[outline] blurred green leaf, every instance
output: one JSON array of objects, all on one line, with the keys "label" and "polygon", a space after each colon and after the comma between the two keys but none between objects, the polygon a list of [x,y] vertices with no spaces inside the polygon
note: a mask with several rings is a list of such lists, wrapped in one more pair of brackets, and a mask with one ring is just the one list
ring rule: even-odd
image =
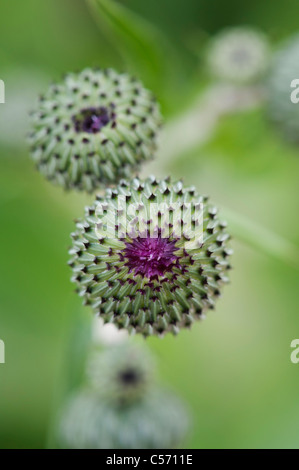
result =
[{"label": "blurred green leaf", "polygon": [[227,208],[222,208],[222,211],[230,226],[234,237],[246,244],[268,256],[272,257],[297,269],[299,269],[299,248],[291,242],[286,239],[282,236],[246,217]]},{"label": "blurred green leaf", "polygon": [[130,71],[137,74],[142,78],[146,85],[150,87],[161,96],[163,91],[168,92],[170,82],[177,77],[177,64],[180,61],[175,61],[175,53],[167,39],[162,32],[157,29],[150,23],[124,6],[112,0],[87,0],[97,21],[103,32],[107,34],[123,58]]}]

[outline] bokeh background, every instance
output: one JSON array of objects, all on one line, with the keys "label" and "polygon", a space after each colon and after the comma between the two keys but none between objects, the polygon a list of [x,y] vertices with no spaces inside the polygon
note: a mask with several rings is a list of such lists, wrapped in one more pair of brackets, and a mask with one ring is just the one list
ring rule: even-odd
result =
[{"label": "bokeh background", "polygon": [[[109,66],[135,73],[154,91],[161,103],[166,122],[187,108],[208,83],[202,54],[208,38],[224,27],[243,24],[257,26],[267,34],[274,48],[298,28],[298,3],[294,0],[263,2],[255,0],[246,3],[233,0],[163,0],[123,0],[119,2],[154,25],[156,32],[147,48],[133,51],[107,27],[103,18],[98,23],[86,2],[79,0],[24,1],[2,2],[0,8],[0,77],[6,84],[6,103],[0,105],[0,195],[1,229],[0,336],[6,346],[6,364],[0,364],[0,448],[44,448],[47,444],[49,426],[62,385],[72,332],[91,313],[83,308],[71,285],[67,254],[74,218],[82,215],[84,206],[91,198],[81,194],[65,193],[60,189],[53,187],[36,172],[28,154],[24,137],[28,123],[27,113],[36,97],[52,79],[58,79],[64,72],[94,65]],[[290,362],[291,340],[299,337],[298,296],[298,269],[253,248],[235,238],[231,285],[225,288],[216,310],[209,313],[207,319],[175,337],[152,338],[146,342],[156,355],[161,380],[176,391],[188,404],[193,418],[193,428],[183,445],[188,448],[299,448],[299,366]],[[220,121],[211,136],[205,143],[164,161],[162,153],[154,166],[158,177],[170,173],[197,187],[200,192],[209,194],[215,202],[230,208],[295,243],[299,244],[298,198],[299,151],[285,144],[268,123],[263,110],[258,108],[251,111],[231,114]],[[159,33],[165,37],[174,54],[165,55],[161,64],[155,51],[160,48]],[[73,355],[73,365],[81,359]]]}]

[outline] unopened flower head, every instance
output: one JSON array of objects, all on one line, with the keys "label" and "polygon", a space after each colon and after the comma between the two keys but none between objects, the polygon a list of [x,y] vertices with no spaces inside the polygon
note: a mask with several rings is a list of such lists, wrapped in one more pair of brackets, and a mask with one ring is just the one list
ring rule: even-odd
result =
[{"label": "unopened flower head", "polygon": [[174,448],[181,445],[187,431],[189,423],[188,415],[183,404],[170,391],[156,390],[146,395],[144,399],[122,408],[116,407],[102,399],[96,392],[88,389],[82,389],[72,396],[65,405],[60,415],[57,432],[58,443],[60,448],[83,449],[164,449]]},{"label": "unopened flower head", "polygon": [[217,35],[211,42],[208,52],[208,63],[211,74],[221,81],[235,83],[245,84],[255,82],[261,78],[267,69],[269,62],[269,47],[266,37],[261,33],[250,28],[244,27],[238,27],[225,30]]},{"label": "unopened flower head", "polygon": [[87,372],[88,382],[92,387],[94,391],[111,403],[121,407],[137,401],[143,398],[146,393],[151,389],[153,381],[153,361],[149,354],[144,349],[126,342],[110,347],[104,350],[105,351],[96,349],[92,351],[88,363]]},{"label": "unopened flower head", "polygon": [[86,69],[81,72],[68,74],[62,83],[51,86],[41,98],[37,108],[32,114],[32,127],[29,137],[32,156],[39,170],[47,179],[67,189],[74,188],[91,192],[102,185],[115,184],[122,178],[131,176],[142,161],[151,158],[156,147],[156,137],[161,121],[159,109],[151,93],[143,87],[140,82],[126,74],[120,74],[111,69],[103,70]]},{"label": "unopened flower head", "polygon": [[[268,83],[268,113],[271,119],[278,127],[289,141],[299,144],[299,115],[298,92],[299,82],[295,80],[299,78],[299,35],[296,35],[283,46],[275,55]],[[294,99],[292,99],[292,91],[294,94]],[[296,88],[292,88],[294,83]]]},{"label": "unopened flower head", "polygon": [[73,242],[70,264],[73,270],[73,281],[77,283],[77,291],[83,298],[86,305],[90,305],[96,314],[103,318],[104,322],[110,322],[121,328],[125,328],[132,332],[139,332],[145,335],[162,334],[168,331],[177,333],[181,327],[189,327],[195,319],[201,318],[208,309],[214,308],[215,300],[219,296],[222,285],[228,281],[227,271],[230,267],[229,258],[231,251],[228,242],[230,237],[226,230],[226,225],[218,216],[217,209],[209,203],[207,197],[199,195],[193,187],[184,187],[181,181],[173,182],[169,179],[159,180],[151,177],[143,181],[137,178],[129,182],[122,180],[116,189],[107,189],[104,196],[100,196],[91,207],[86,208],[85,218],[78,222],[76,231],[72,234]]}]

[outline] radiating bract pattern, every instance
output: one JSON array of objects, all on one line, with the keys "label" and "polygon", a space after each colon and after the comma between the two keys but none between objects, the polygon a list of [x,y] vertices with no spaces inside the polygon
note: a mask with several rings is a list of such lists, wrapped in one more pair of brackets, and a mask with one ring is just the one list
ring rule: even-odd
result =
[{"label": "radiating bract pattern", "polygon": [[193,187],[185,188],[180,181],[173,182],[169,179],[159,180],[151,177],[143,181],[137,178],[131,181],[121,181],[116,189],[107,189],[104,196],[99,196],[91,207],[86,208],[85,217],[77,223],[77,230],[72,234],[73,242],[70,264],[74,274],[72,280],[77,283],[77,290],[86,305],[90,305],[97,315],[121,328],[126,328],[131,332],[139,332],[146,336],[168,332],[177,333],[181,327],[189,327],[195,319],[202,318],[207,309],[213,309],[223,284],[228,282],[227,272],[230,267],[229,258],[232,252],[228,242],[230,237],[226,230],[226,223],[219,218],[216,207],[210,204],[207,197],[199,195]]},{"label": "radiating bract pattern", "polygon": [[104,185],[115,184],[122,178],[131,176],[138,167],[141,162],[151,158],[156,148],[156,138],[161,122],[159,108],[151,92],[145,89],[140,82],[124,73],[120,74],[111,69],[104,70],[86,69],[81,72],[68,74],[62,82],[51,86],[46,93],[42,96],[36,109],[32,114],[31,130],[29,140],[32,156],[40,172],[49,180],[68,189],[73,188],[90,192]]},{"label": "radiating bract pattern", "polygon": [[221,31],[216,37],[211,40],[208,51],[208,66],[211,73],[215,78],[225,82],[244,84],[252,83],[260,80],[266,71],[269,65],[270,55],[268,42],[264,34],[248,27],[237,27]]},{"label": "radiating bract pattern", "polygon": [[188,418],[185,410],[180,401],[169,392],[161,391],[156,391],[146,396],[143,400],[121,408],[107,405],[98,395],[89,390],[82,390],[74,395],[69,401],[62,412],[58,435],[58,439],[62,448],[84,449],[165,449],[177,447],[185,436],[188,425]]}]

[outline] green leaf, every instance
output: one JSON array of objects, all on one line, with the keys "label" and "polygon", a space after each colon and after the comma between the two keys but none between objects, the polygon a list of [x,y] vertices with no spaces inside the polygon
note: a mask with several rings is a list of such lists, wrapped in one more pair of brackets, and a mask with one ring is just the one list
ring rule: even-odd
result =
[{"label": "green leaf", "polygon": [[145,84],[160,94],[161,88],[167,89],[168,85],[175,73],[170,71],[175,65],[175,53],[170,44],[161,31],[157,30],[153,25],[114,0],[87,0],[95,17],[101,29],[113,42],[123,59],[126,63],[130,72],[135,73],[143,80]]}]

